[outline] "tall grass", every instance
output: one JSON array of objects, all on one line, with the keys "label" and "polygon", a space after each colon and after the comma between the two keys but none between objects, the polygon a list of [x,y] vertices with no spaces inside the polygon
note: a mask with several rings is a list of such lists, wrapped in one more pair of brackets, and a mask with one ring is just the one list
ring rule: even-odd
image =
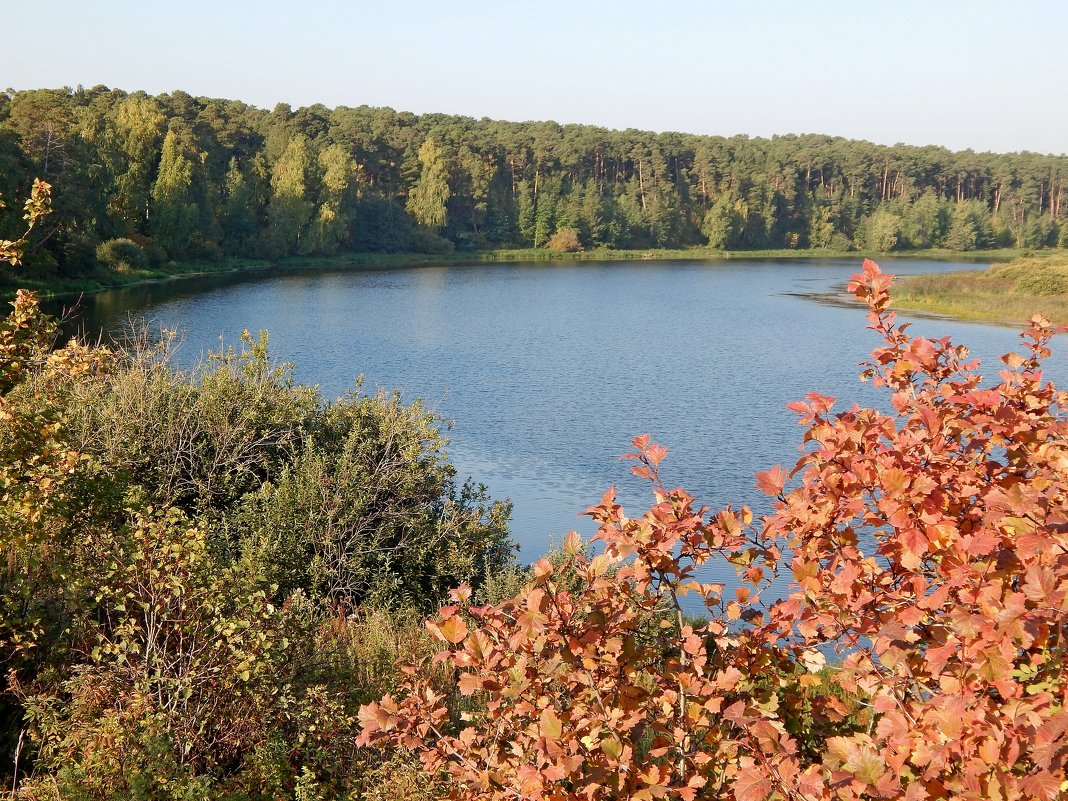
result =
[{"label": "tall grass", "polygon": [[893,296],[895,308],[945,315],[965,319],[1019,323],[1038,313],[1057,323],[1068,322],[1068,253],[1059,251],[1021,257],[1005,264],[994,265],[987,270],[958,272],[938,275],[902,276],[894,287]]}]

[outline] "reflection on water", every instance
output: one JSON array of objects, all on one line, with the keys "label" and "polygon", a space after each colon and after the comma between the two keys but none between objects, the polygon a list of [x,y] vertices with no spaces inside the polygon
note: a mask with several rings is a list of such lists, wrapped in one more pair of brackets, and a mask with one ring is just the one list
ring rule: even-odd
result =
[{"label": "reflection on water", "polygon": [[[672,450],[663,470],[669,483],[684,485],[704,504],[749,503],[759,512],[768,508],[754,487],[754,472],[797,460],[800,431],[786,405],[813,390],[838,397],[841,403],[883,404],[871,386],[857,382],[858,364],[878,342],[859,307],[815,303],[805,296],[839,290],[860,259],[816,261],[623,262],[538,265],[482,265],[223,278],[168,283],[104,293],[87,298],[81,324],[88,330],[115,330],[132,313],[147,316],[152,325],[182,329],[185,341],[182,358],[195,359],[222,342],[235,343],[242,329],[269,329],[274,356],[295,363],[298,380],[319,384],[328,397],[338,396],[362,373],[368,386],[400,387],[408,398],[420,397],[454,424],[450,454],[462,473],[487,484],[494,495],[511,497],[515,504],[513,530],[524,560],[532,560],[573,527],[589,535],[593,527],[578,515],[610,485],[620,485],[621,499],[637,513],[649,496],[618,459],[634,435],[647,432]],[[929,336],[948,335],[969,345],[994,374],[997,355],[1016,346],[1015,333],[1006,327],[917,319],[913,332]],[[890,272],[931,272],[975,266],[905,260],[883,263]],[[1065,381],[1063,353],[1052,377]]]}]

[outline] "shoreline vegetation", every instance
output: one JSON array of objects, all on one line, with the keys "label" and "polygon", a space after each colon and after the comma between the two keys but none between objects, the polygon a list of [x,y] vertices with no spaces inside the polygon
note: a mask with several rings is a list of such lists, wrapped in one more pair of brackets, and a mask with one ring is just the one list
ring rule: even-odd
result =
[{"label": "shoreline vegetation", "polygon": [[1023,254],[1007,263],[996,263],[984,270],[902,276],[896,281],[893,301],[894,309],[975,321],[1020,324],[1035,314],[1040,314],[1057,324],[1068,323],[1068,254],[1063,251]]},{"label": "shoreline vegetation", "polygon": [[[682,488],[666,490],[658,470],[669,451],[642,434],[626,457],[654,494],[648,511],[628,517],[610,489],[591,510],[603,551],[571,533],[560,548],[527,568],[519,563],[508,532],[510,504],[458,475],[446,456],[443,422],[421,404],[356,387],[333,402],[272,359],[263,333],[188,369],[173,363],[173,335],[115,346],[77,342],[56,349],[56,325],[31,294],[20,294],[0,330],[0,538],[10,568],[0,576],[0,784],[4,801],[173,801],[188,798],[246,801],[489,799],[476,782],[490,774],[506,800],[526,781],[545,797],[576,797],[573,787],[592,787],[589,798],[695,798],[706,785],[740,801],[782,797],[845,801],[936,789],[940,798],[999,797],[1053,801],[1064,784],[1068,741],[1061,699],[1068,683],[1066,629],[1065,418],[1060,391],[1040,378],[1053,328],[1034,323],[1025,353],[1006,356],[1002,383],[979,392],[976,368],[945,369],[957,359],[953,342],[909,337],[889,316],[891,279],[868,259],[847,290],[868,305],[870,327],[883,334],[869,378],[895,401],[892,415],[865,408],[834,416],[830,398],[815,392],[790,407],[819,448],[803,450],[792,477],[780,464],[755,475],[758,490],[777,499],[773,515],[755,519],[748,505],[711,512]],[[715,561],[736,566],[738,589],[697,581],[695,567]],[[706,614],[689,618],[679,605],[679,590],[698,593]],[[792,576],[792,595],[771,601],[770,583],[781,570]],[[939,759],[937,785],[920,783],[933,754]],[[920,531],[910,510],[927,510],[937,522]],[[870,545],[855,534],[872,520],[881,520]],[[1024,280],[1020,265],[997,268]]]},{"label": "shoreline vegetation", "polygon": [[557,263],[637,260],[660,261],[685,260],[793,259],[797,260],[882,258],[923,259],[994,264],[1021,258],[1026,251],[1018,249],[997,249],[967,252],[938,248],[870,254],[840,249],[807,249],[719,250],[706,247],[671,249],[632,249],[620,250],[600,248],[571,252],[555,252],[547,249],[517,248],[437,255],[418,253],[354,253],[326,256],[297,256],[275,259],[232,258],[213,261],[189,261],[172,263],[166,267],[117,271],[102,266],[94,275],[75,278],[37,278],[14,271],[0,275],[0,299],[11,300],[19,289],[33,290],[42,299],[66,298],[108,290],[163,282],[226,275],[249,275],[304,271],[333,271],[351,269],[390,269],[503,262],[508,263],[534,262]]},{"label": "shoreline vegetation", "polygon": [[19,284],[57,295],[192,273],[545,259],[576,251],[582,259],[763,258],[858,254],[923,256],[932,247],[970,259],[994,250],[1068,248],[1068,155],[956,152],[937,146],[882,145],[820,134],[756,137],[622,131],[547,121],[517,123],[438,114],[413,114],[386,108],[276,105],[270,112],[233,100],[192,96],[180,90],[156,96],[99,86],[0,92],[0,242],[23,236],[24,204],[36,184],[51,189],[50,214],[23,241]]},{"label": "shoreline vegetation", "polygon": [[[394,393],[353,390],[332,402],[269,357],[266,332],[187,370],[173,364],[173,333],[122,345],[55,344],[58,327],[31,293],[19,293],[0,329],[0,538],[8,567],[0,576],[0,781],[0,798],[23,801],[349,799],[653,798],[728,795],[740,801],[780,797],[846,801],[871,797],[1056,799],[1067,785],[1068,739],[1062,700],[1068,687],[1065,433],[1064,394],[1040,377],[1055,329],[1037,319],[1025,333],[1026,352],[1005,355],[1001,384],[978,391],[981,379],[950,341],[910,337],[889,313],[891,278],[868,259],[846,289],[869,306],[869,327],[883,334],[866,377],[893,397],[893,414],[858,408],[832,416],[833,399],[814,392],[792,405],[806,431],[793,473],[778,465],[756,474],[756,487],[776,501],[773,514],[755,519],[748,505],[711,514],[683,489],[666,490],[658,469],[669,451],[643,434],[633,439],[632,472],[649,481],[655,503],[640,517],[627,517],[611,488],[588,513],[599,525],[600,554],[573,532],[556,555],[520,566],[507,528],[511,505],[459,476],[446,456],[443,420]],[[1024,257],[983,274],[1002,293],[1068,295],[1068,268],[1059,259]],[[15,264],[48,213],[48,183],[36,181],[17,240],[0,239],[0,258]],[[138,242],[114,237],[95,251],[132,282],[142,279],[127,257],[144,255]],[[697,567],[716,559],[736,566],[739,582],[732,601],[723,583],[699,584]],[[794,593],[778,601],[765,598],[778,571],[791,571]],[[687,619],[678,600],[687,591],[702,597],[707,617]],[[874,528],[871,548],[858,535]]]}]

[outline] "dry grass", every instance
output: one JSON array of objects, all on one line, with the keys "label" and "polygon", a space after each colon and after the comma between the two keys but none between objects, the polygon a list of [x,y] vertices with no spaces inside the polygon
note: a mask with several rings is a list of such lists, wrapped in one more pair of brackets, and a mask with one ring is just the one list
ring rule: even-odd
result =
[{"label": "dry grass", "polygon": [[1019,323],[1038,313],[1057,323],[1068,323],[1068,252],[1058,251],[1034,256],[1023,257],[1004,264],[995,265],[984,271],[967,271],[936,275],[904,276],[898,279],[892,292],[895,308],[949,316],[964,319]]}]

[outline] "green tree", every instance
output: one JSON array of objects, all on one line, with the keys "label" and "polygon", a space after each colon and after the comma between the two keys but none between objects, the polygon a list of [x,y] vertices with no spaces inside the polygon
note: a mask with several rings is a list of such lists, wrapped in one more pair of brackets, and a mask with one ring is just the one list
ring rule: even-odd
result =
[{"label": "green tree", "polygon": [[114,136],[120,161],[115,167],[116,183],[110,206],[115,219],[126,233],[137,233],[150,218],[150,198],[154,175],[160,161],[160,148],[166,129],[166,118],[155,100],[143,95],[133,95],[119,103],[114,112]]},{"label": "green tree", "polygon": [[747,210],[743,201],[733,201],[728,195],[722,195],[713,205],[705,215],[702,225],[702,233],[707,237],[709,246],[718,249],[723,249],[736,246],[739,235],[743,226],[743,213],[747,217]]},{"label": "green tree", "polygon": [[516,185],[516,208],[518,232],[524,243],[528,245],[535,243],[535,225],[536,197],[531,182],[523,180]]},{"label": "green tree", "polygon": [[347,242],[351,234],[352,218],[352,184],[356,168],[355,162],[344,146],[334,143],[320,153],[319,164],[323,172],[320,184],[320,201],[315,223],[316,251],[329,254],[338,252]]},{"label": "green tree", "polygon": [[814,207],[809,218],[809,226],[808,239],[811,246],[817,248],[826,248],[831,246],[835,232],[833,209],[829,205],[819,204]]},{"label": "green tree", "polygon": [[416,223],[432,231],[438,231],[445,227],[447,219],[447,205],[451,192],[449,184],[449,171],[443,148],[437,144],[433,137],[428,137],[419,149],[418,158],[421,165],[420,177],[410,191],[406,207]]},{"label": "green tree", "polygon": [[256,195],[249,179],[241,170],[236,158],[231,158],[223,185],[223,202],[220,217],[223,250],[231,255],[248,254],[258,233],[257,208]]},{"label": "green tree", "polygon": [[180,134],[172,129],[164,139],[158,174],[151,193],[152,212],[150,229],[157,244],[163,247],[172,258],[179,258],[188,254],[201,216],[201,209],[197,203],[194,185],[194,161],[197,157]]},{"label": "green tree", "polygon": [[956,203],[953,209],[949,229],[945,238],[945,246],[954,250],[965,251],[993,246],[994,239],[990,213],[985,204],[977,200],[967,200]]},{"label": "green tree", "polygon": [[901,218],[883,206],[879,206],[865,221],[863,229],[863,244],[867,249],[882,252],[886,252],[894,249],[898,243],[902,222]]},{"label": "green tree", "polygon": [[277,255],[290,255],[299,251],[314,213],[314,207],[307,196],[307,176],[310,166],[307,139],[302,135],[296,135],[289,141],[280,157],[271,170],[271,195],[267,213],[270,239],[273,250]]},{"label": "green tree", "polygon": [[902,236],[910,247],[919,248],[929,248],[943,241],[947,231],[949,215],[946,203],[930,188],[920,197],[906,207],[902,227]]}]

